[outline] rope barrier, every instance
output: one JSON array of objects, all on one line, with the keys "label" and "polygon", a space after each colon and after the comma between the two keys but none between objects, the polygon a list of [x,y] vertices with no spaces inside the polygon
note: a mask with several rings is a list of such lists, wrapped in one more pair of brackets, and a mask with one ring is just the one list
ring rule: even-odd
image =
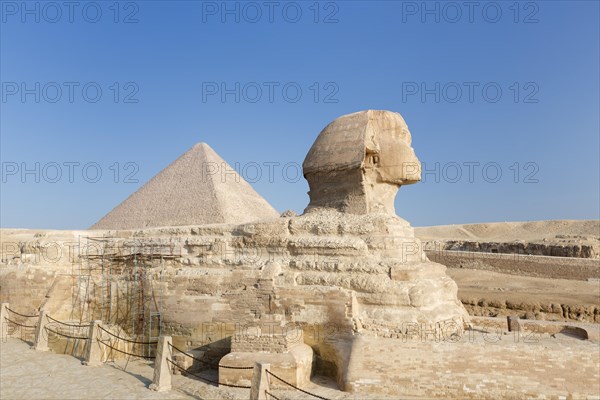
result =
[{"label": "rope barrier", "polygon": [[226,366],[218,364],[213,364],[193,356],[169,343],[169,347],[170,346],[175,350],[199,362],[212,367],[219,368],[230,369],[245,370],[249,370],[255,368],[252,366],[248,367]]},{"label": "rope barrier", "polygon": [[21,324],[11,320],[6,317],[4,317],[6,321],[15,325],[26,328],[35,328],[37,327],[37,323],[36,325],[27,325]]},{"label": "rope barrier", "polygon": [[251,389],[251,387],[249,386],[243,386],[230,384],[222,383],[206,378],[188,371],[181,367],[170,359],[167,359],[167,361],[180,370],[199,379],[209,383],[216,384],[222,386],[226,386],[230,387],[239,388]]},{"label": "rope barrier", "polygon": [[230,366],[220,365],[219,363],[218,367],[226,369],[243,370],[250,370],[255,368],[253,366],[247,367]]},{"label": "rope barrier", "polygon": [[46,315],[47,318],[52,321],[60,324],[63,325],[71,327],[81,328],[85,327],[89,327],[89,323],[87,324],[72,324],[63,322],[55,319],[48,315]]},{"label": "rope barrier", "polygon": [[171,348],[199,362],[212,367],[218,367],[218,365],[214,364],[208,362],[193,356],[176,347],[170,343],[168,343]]},{"label": "rope barrier", "polygon": [[88,337],[74,336],[68,335],[61,332],[56,331],[51,329],[47,327],[45,327],[46,330],[55,334],[72,339],[88,340],[89,339]]},{"label": "rope barrier", "polygon": [[297,390],[314,397],[323,400],[329,400],[329,399],[309,392],[299,388],[296,386],[284,380],[271,372],[267,370],[267,374],[272,376],[280,381]]},{"label": "rope barrier", "polygon": [[271,393],[267,391],[265,391],[266,394],[276,400],[282,400],[280,399]]},{"label": "rope barrier", "polygon": [[98,339],[97,338],[98,342],[99,342],[108,347],[118,352],[131,356],[147,359],[153,359],[156,357],[154,356],[145,356],[127,352],[114,347],[107,343]]},{"label": "rope barrier", "polygon": [[25,318],[30,318],[39,317],[39,314],[35,315],[28,315],[22,314],[11,309],[7,307],[6,308],[7,310],[15,314]]},{"label": "rope barrier", "polygon": [[159,341],[145,342],[141,342],[135,341],[121,337],[105,329],[101,326],[98,327],[103,331],[116,338],[120,340],[134,344],[143,345],[148,345],[157,344],[158,342]]}]

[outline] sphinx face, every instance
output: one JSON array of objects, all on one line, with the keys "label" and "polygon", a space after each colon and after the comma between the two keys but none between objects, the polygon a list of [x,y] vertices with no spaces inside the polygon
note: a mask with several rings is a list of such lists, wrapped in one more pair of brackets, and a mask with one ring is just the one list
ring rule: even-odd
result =
[{"label": "sphinx face", "polygon": [[367,145],[365,160],[365,164],[366,170],[372,169],[376,177],[378,183],[388,183],[396,185],[403,185],[416,183],[421,180],[421,166],[420,162],[411,146],[411,136],[407,126],[398,114],[394,115],[390,115],[391,119],[385,119],[382,124],[374,129],[372,142]]}]

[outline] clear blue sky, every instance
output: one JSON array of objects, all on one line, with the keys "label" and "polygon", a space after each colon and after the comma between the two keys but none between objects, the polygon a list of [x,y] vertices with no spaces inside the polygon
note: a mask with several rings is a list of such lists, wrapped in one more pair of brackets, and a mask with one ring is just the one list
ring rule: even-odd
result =
[{"label": "clear blue sky", "polygon": [[[253,185],[276,209],[302,211],[308,202],[306,181],[292,178],[320,130],[337,116],[365,109],[386,109],[402,113],[412,131],[414,149],[429,171],[424,182],[401,189],[396,200],[396,212],[416,226],[472,222],[599,218],[599,108],[599,2],[591,1],[494,2],[481,2],[471,10],[463,3],[423,2],[361,1],[270,3],[223,2],[178,1],[96,2],[78,2],[71,10],[61,2],[14,2],[1,1],[0,69],[2,85],[0,126],[2,168],[1,227],[76,229],[90,226],[196,142],[207,142],[226,160],[251,178]],[[269,183],[267,162],[276,162],[274,181]],[[39,162],[39,183],[35,173],[21,175],[23,167],[34,170]],[[262,177],[256,180],[256,163],[262,166]],[[287,180],[282,177],[282,167],[289,162]],[[103,175],[94,183],[97,166]],[[228,92],[221,98],[221,83]],[[121,172],[114,183],[116,165]],[[137,183],[125,179],[130,172]],[[299,87],[303,97],[295,99]]]}]

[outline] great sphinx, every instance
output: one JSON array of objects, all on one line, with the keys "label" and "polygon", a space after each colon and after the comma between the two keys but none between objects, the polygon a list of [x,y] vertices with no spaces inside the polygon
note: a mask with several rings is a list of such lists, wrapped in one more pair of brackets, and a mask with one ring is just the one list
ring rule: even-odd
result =
[{"label": "great sphinx", "polygon": [[[421,175],[420,163],[411,145],[412,137],[404,120],[397,112],[368,110],[343,116],[333,121],[322,130],[304,160],[303,173],[309,184],[310,202],[303,215],[268,221],[259,221],[238,229],[249,232],[245,243],[270,243],[270,254],[284,254],[266,261],[260,269],[274,295],[269,313],[259,318],[296,324],[306,331],[302,341],[314,349],[323,363],[331,366],[341,388],[353,390],[355,378],[351,368],[364,368],[349,361],[353,356],[367,350],[362,347],[369,337],[396,338],[399,342],[408,335],[421,331],[443,336],[460,335],[470,318],[457,297],[457,285],[445,274],[446,267],[428,260],[409,223],[395,214],[394,201],[400,186],[419,182]],[[262,354],[236,350],[235,346],[224,361],[242,364],[266,357]],[[335,334],[325,340],[313,340],[306,333],[311,327],[335,323]]]}]

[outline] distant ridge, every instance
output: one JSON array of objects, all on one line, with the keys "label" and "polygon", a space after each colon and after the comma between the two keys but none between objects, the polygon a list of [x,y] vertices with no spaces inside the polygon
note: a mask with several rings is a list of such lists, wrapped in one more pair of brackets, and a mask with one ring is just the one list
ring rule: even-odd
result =
[{"label": "distant ridge", "polygon": [[278,212],[262,197],[206,143],[198,143],[165,168],[139,189],[92,226],[90,229],[135,229],[151,227],[194,225],[221,223],[244,223],[262,219],[275,218],[279,216]]},{"label": "distant ridge", "polygon": [[541,221],[509,222],[501,222],[466,224],[446,225],[423,227],[415,227],[415,233],[421,240],[463,240],[514,241],[518,240],[531,241],[552,241],[556,239],[570,237],[574,239],[594,238],[594,240],[600,239],[600,220],[543,220]]}]

